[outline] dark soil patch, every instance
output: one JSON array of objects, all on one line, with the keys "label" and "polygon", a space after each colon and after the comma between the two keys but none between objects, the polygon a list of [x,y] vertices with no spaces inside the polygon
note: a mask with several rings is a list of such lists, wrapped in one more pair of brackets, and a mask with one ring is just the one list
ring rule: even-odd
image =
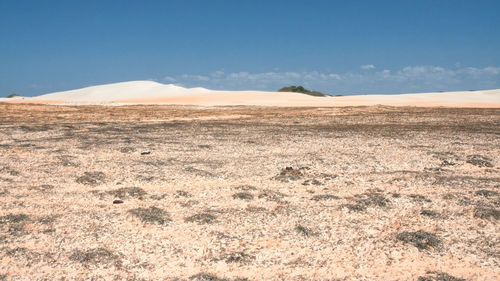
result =
[{"label": "dark soil patch", "polygon": [[120,199],[134,198],[143,199],[146,194],[148,193],[141,188],[137,187],[123,187],[125,188],[121,188],[114,190],[106,192],[111,195]]},{"label": "dark soil patch", "polygon": [[152,207],[146,208],[138,208],[129,210],[130,213],[138,217],[142,222],[147,223],[156,223],[161,225],[165,225],[171,220],[168,213],[161,209],[153,206]]},{"label": "dark soil patch", "polygon": [[483,190],[479,190],[475,192],[476,195],[486,197],[498,196],[499,194],[499,193],[495,191],[482,189]]},{"label": "dark soil patch", "polygon": [[491,219],[498,220],[500,217],[500,210],[492,207],[476,207],[474,211],[474,216],[475,218],[486,219]]},{"label": "dark soil patch", "polygon": [[467,158],[466,162],[473,165],[480,167],[489,167],[489,168],[493,167],[492,161],[493,160],[489,158],[481,155],[468,155]]},{"label": "dark soil patch", "polygon": [[196,214],[192,216],[184,218],[185,222],[195,222],[199,224],[210,224],[216,221],[216,216],[213,215],[208,213],[199,213],[201,214]]},{"label": "dark soil patch", "polygon": [[334,200],[340,199],[340,197],[334,195],[324,194],[322,195],[316,195],[311,198],[311,200],[316,201]]},{"label": "dark soil patch", "polygon": [[442,242],[436,235],[420,230],[416,232],[402,232],[397,235],[397,239],[405,243],[408,243],[416,247],[420,250],[431,249],[435,249],[439,250]]},{"label": "dark soil patch", "polygon": [[108,266],[113,265],[117,267],[121,267],[121,262],[120,255],[114,253],[106,249],[102,248],[97,248],[95,249],[91,249],[83,251],[81,250],[75,250],[69,258],[72,261],[79,262],[87,265],[104,266]]},{"label": "dark soil patch", "polygon": [[427,275],[425,276],[418,277],[417,281],[468,281],[465,279],[455,277],[443,272],[435,271],[433,272],[427,272]]},{"label": "dark soil patch", "polygon": [[251,194],[246,192],[238,192],[240,193],[236,193],[231,196],[235,199],[250,200],[251,200],[255,197]]},{"label": "dark soil patch", "polygon": [[295,169],[292,167],[286,167],[286,168],[281,170],[281,171],[278,175],[274,177],[274,179],[279,181],[286,182],[295,181],[301,179],[303,176],[304,175],[301,169]]},{"label": "dark soil patch", "polygon": [[105,182],[106,178],[105,174],[102,172],[86,172],[81,176],[76,179],[76,182],[82,184],[87,185],[91,185],[93,186],[101,184]]}]

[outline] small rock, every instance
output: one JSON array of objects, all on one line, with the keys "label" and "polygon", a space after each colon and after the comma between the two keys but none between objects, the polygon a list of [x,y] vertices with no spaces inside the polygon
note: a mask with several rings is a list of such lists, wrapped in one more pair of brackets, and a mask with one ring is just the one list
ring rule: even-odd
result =
[{"label": "small rock", "polygon": [[140,153],[142,154],[140,155],[148,155],[152,153],[149,151],[144,151]]},{"label": "small rock", "polygon": [[122,200],[116,199],[118,200],[114,200],[113,203],[114,204],[121,204],[125,202]]}]

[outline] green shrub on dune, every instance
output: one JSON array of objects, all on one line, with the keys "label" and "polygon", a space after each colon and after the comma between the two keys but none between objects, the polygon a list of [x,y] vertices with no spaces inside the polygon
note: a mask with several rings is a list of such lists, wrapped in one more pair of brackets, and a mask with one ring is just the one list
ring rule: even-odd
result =
[{"label": "green shrub on dune", "polygon": [[294,92],[301,93],[313,96],[322,97],[329,96],[321,92],[315,91],[313,91],[306,89],[302,86],[292,86],[294,85],[290,86],[284,87],[278,90],[278,92]]}]

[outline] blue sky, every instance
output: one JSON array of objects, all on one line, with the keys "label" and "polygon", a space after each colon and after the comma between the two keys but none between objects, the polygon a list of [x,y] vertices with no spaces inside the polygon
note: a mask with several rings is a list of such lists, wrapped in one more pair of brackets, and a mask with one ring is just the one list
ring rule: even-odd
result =
[{"label": "blue sky", "polygon": [[407,1],[336,1],[250,0],[108,1],[104,0],[94,1],[50,1],[0,0],[0,96],[16,93],[29,96],[99,84],[133,80],[153,80],[164,83],[173,83],[188,87],[199,86],[216,89],[238,90],[242,89],[275,90],[285,85],[296,84],[333,94],[394,93],[500,88],[500,1],[423,0]]}]

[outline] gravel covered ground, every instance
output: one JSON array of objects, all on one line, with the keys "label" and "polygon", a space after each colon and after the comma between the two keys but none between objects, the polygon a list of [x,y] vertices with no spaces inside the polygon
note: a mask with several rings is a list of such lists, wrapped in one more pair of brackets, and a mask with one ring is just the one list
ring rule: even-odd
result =
[{"label": "gravel covered ground", "polygon": [[145,106],[80,106],[76,107],[14,104],[0,104],[0,280],[373,280],[444,280],[500,280],[500,109],[469,109],[390,107],[298,108]]}]

